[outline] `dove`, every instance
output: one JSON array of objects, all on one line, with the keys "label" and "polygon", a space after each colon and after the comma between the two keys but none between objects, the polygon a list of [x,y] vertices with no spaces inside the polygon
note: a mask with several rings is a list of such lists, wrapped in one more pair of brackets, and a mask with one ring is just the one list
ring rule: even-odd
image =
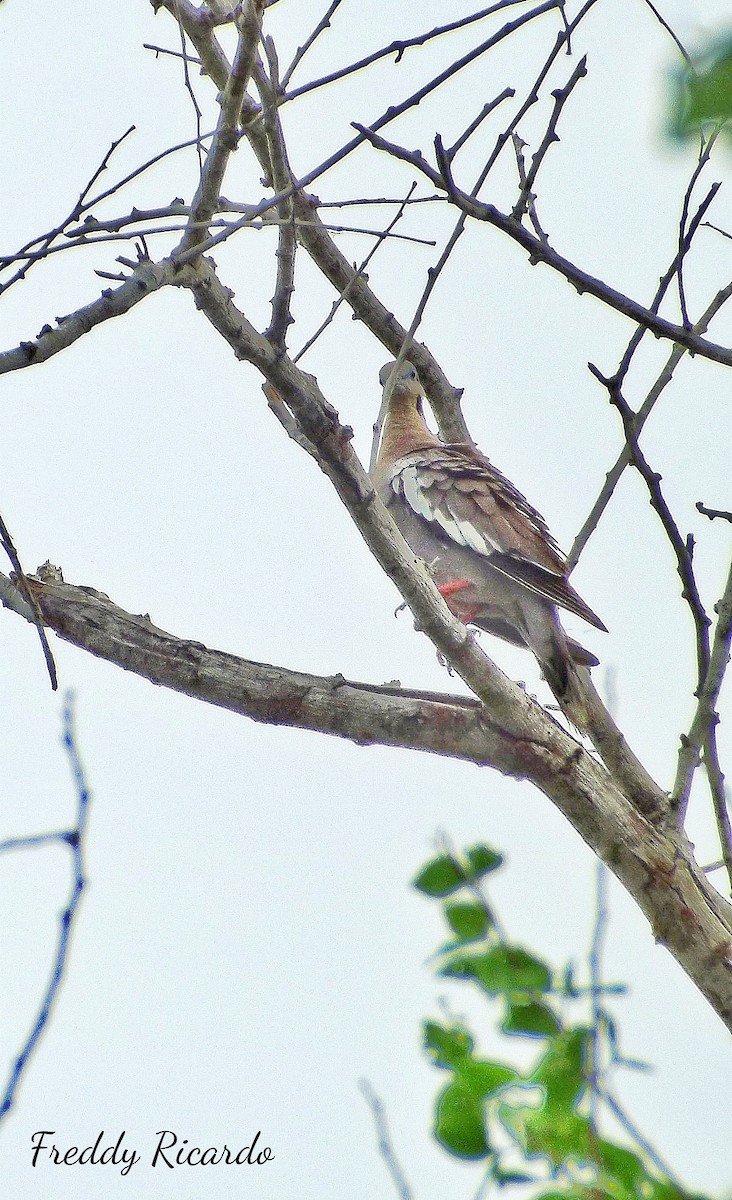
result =
[{"label": "dove", "polygon": [[541,515],[503,474],[470,442],[444,443],[429,429],[424,417],[424,392],[414,365],[403,361],[392,378],[394,363],[385,364],[379,379],[388,394],[383,430],[373,476],[374,485],[412,551],[424,560],[436,586],[453,613],[464,622],[533,652],[554,695],[560,700],[572,692],[573,666],[598,666],[598,659],[563,631],[557,609],[562,608],[605,632],[606,626],[569,583],[567,563]]}]

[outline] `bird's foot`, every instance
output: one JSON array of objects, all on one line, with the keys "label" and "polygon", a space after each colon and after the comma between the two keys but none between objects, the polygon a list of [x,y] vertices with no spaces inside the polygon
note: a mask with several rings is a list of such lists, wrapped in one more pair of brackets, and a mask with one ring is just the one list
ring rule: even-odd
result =
[{"label": "bird's foot", "polygon": [[[459,593],[475,587],[473,581],[466,579],[458,579],[438,586],[437,589],[446,601],[453,614],[465,624],[472,622],[482,609],[482,604],[472,604],[459,598]],[[458,596],[458,600],[451,600],[453,596]]]},{"label": "bird's foot", "polygon": [[472,585],[470,580],[464,579],[460,579],[437,586],[437,589],[446,601],[451,596],[460,591],[464,590]]}]

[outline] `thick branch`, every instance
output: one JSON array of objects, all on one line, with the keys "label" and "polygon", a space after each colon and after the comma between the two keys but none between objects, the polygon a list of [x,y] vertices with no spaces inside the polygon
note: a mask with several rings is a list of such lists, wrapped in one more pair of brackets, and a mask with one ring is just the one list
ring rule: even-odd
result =
[{"label": "thick branch", "polygon": [[0,374],[42,363],[74,343],[96,325],[125,313],[146,297],[172,281],[175,271],[174,265],[168,261],[157,264],[146,261],[140,264],[119,288],[105,288],[98,299],[66,316],[57,318],[57,328],[46,325],[34,340],[20,343],[18,347],[0,353]]},{"label": "thick branch", "polygon": [[253,68],[261,28],[262,8],[261,0],[245,0],[237,19],[238,41],[233,63],[220,98],[220,114],[213,140],[202,170],[198,189],[191,206],[191,225],[181,242],[179,249],[181,253],[189,252],[202,238],[200,224],[209,220],[215,211],[229,158],[237,146],[239,137],[238,121],[245,92]]},{"label": "thick branch", "polygon": [[655,828],[628,804],[603,768],[532,701],[506,680],[509,692],[524,697],[517,709],[523,731],[494,711],[469,699],[353,683],[339,677],[323,678],[254,663],[177,638],[152,625],[147,617],[126,613],[99,592],[62,583],[52,571],[49,582],[37,581],[34,588],[45,622],[67,641],[152,681],[263,722],[318,730],[359,742],[409,746],[489,765],[515,778],[529,779],[553,800],[586,841],[621,880],[651,922],[655,938],[666,944],[724,1021],[732,1029],[732,910],[705,880],[691,859],[687,844]]}]

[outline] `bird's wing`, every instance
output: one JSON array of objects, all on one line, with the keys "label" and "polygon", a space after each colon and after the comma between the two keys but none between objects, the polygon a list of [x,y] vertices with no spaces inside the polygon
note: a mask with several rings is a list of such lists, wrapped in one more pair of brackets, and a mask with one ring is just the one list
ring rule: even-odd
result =
[{"label": "bird's wing", "polygon": [[454,444],[414,450],[395,461],[391,475],[391,488],[420,518],[438,527],[449,542],[468,548],[488,561],[492,567],[601,629],[606,627],[568,583],[566,563],[543,518],[499,471],[470,444]]}]

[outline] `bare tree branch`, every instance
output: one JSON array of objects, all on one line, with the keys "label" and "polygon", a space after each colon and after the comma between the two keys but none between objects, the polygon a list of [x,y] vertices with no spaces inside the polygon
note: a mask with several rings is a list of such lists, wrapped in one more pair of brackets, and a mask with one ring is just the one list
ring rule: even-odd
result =
[{"label": "bare tree branch", "polygon": [[52,690],[57,690],[58,684],[57,674],[54,659],[44,630],[42,618],[33,593],[28,583],[11,536],[3,519],[0,514],[0,544],[5,551],[15,571],[17,583],[32,613],[32,619],[37,629],[51,684]]},{"label": "bare tree branch", "polygon": [[321,34],[329,28],[332,17],[343,0],[331,0],[330,5],[323,16],[303,44],[297,50],[290,64],[282,77],[282,90],[285,91],[295,71]]},{"label": "bare tree branch", "polygon": [[693,571],[692,552],[693,543],[683,539],[660,488],[661,476],[651,468],[640,448],[634,428],[635,416],[615,380],[606,380],[593,364],[589,364],[590,370],[608,390],[611,403],[617,408],[622,420],[627,445],[630,449],[631,461],[645,481],[649,494],[651,505],[658,516],[676,558],[678,573],[682,583],[682,595],[688,605],[693,621],[696,635],[698,680],[700,685],[707,674],[709,660],[709,626],[711,622],[704,608]]},{"label": "bare tree branch", "polygon": [[367,1080],[363,1079],[359,1081],[359,1087],[370,1108],[376,1129],[380,1151],[395,1187],[399,1200],[413,1200],[414,1194],[406,1180],[395,1153],[390,1134],[383,1104]]},{"label": "bare tree branch", "polygon": [[82,190],[76,202],[68,215],[56,228],[38,238],[34,238],[13,255],[0,257],[0,271],[15,262],[22,262],[21,268],[5,283],[0,283],[0,294],[7,291],[14,284],[24,279],[33,263],[44,256],[58,236],[65,234],[68,227],[78,220],[83,212],[87,210],[94,201],[87,201],[88,194],[96,181],[107,167],[110,159],[116,150],[135,129],[134,125],[128,128],[124,134],[111,144],[100,163]]},{"label": "bare tree branch", "polygon": [[538,172],[550,146],[559,140],[557,126],[563,108],[577,84],[587,73],[587,59],[585,54],[580,60],[565,87],[553,90],[554,106],[544,136],[532,159],[531,165],[522,182],[518,200],[513,209],[511,215],[514,220],[521,220],[533,199],[533,190]]},{"label": "bare tree branch", "polygon": [[[191,205],[191,229],[184,235],[177,252],[179,256],[189,254],[201,241],[198,226],[210,219],[216,209],[226,168],[231,154],[237,148],[239,137],[239,117],[246,88],[254,67],[257,47],[261,30],[262,12],[261,0],[244,0],[240,15],[237,19],[238,39],[235,56],[221,97],[219,118],[209,151],[202,169],[198,189]],[[179,0],[175,0],[176,16]]]},{"label": "bare tree branch", "polygon": [[[424,577],[424,602],[419,599],[422,578],[407,561],[403,566],[420,580],[409,592],[423,625],[431,620],[433,639],[454,652],[450,656],[483,694],[483,705],[471,699],[351,683],[338,676],[327,679],[251,662],[175,637],[152,625],[148,618],[125,613],[100,592],[59,582],[57,571],[46,583],[43,571],[33,584],[45,622],[64,639],[149,680],[266,723],[314,729],[365,744],[402,745],[477,761],[514,777],[529,779],[548,795],[628,890],[651,922],[655,938],[667,945],[725,1023],[732,1029],[732,910],[695,865],[686,842],[648,822],[624,797],[605,770],[542,709],[491,665],[446,609],[441,620],[443,601]],[[393,556],[395,568],[401,557],[395,530]],[[445,630],[437,637],[438,620]]]},{"label": "bare tree branch", "polygon": [[[626,440],[614,464],[607,474],[602,488],[586,520],[577,535],[568,556],[569,567],[574,567],[592,532],[596,528],[622,474],[631,461],[631,451]],[[644,425],[665,387],[670,383],[676,368],[686,353],[685,348],[676,345],[663,368],[633,419],[633,431],[637,441]],[[732,295],[732,282],[718,293],[694,327],[695,332],[703,334],[714,316]],[[621,367],[613,378],[613,382],[622,382],[625,372],[621,363]]]},{"label": "bare tree branch", "polygon": [[12,839],[0,844],[0,852],[25,848],[35,848],[52,843],[60,843],[70,847],[72,854],[72,878],[70,894],[60,918],[57,948],[49,982],[31,1031],[11,1070],[4,1095],[0,1096],[0,1121],[13,1106],[18,1087],[32,1055],[49,1019],[62,979],[68,955],[70,941],[85,881],[83,854],[90,796],[75,741],[71,701],[67,698],[64,714],[64,727],[63,742],[68,754],[76,789],[77,805],[76,823],[72,828],[55,833],[22,839]]},{"label": "bare tree branch", "polygon": [[[500,1],[476,13],[472,14],[408,39],[398,39],[374,52],[347,66],[292,90],[282,100],[289,101],[363,70],[382,58],[395,55],[395,63],[398,64],[407,50],[415,46],[421,46],[434,39],[453,32],[525,1],[526,0],[498,0]],[[560,0],[553,0],[553,3],[543,6],[547,9],[560,6]]]},{"label": "bare tree branch", "polygon": [[698,501],[695,506],[698,511],[712,520],[719,518],[725,520],[732,522],[732,511],[717,509],[707,507],[703,502]]},{"label": "bare tree branch", "polygon": [[[716,804],[718,821],[724,808],[724,794],[715,741],[709,748],[709,740],[719,720],[716,705],[730,656],[730,645],[732,641],[732,565],[724,592],[716,608],[718,616],[705,674],[698,692],[698,704],[688,733],[682,737],[676,778],[671,797],[671,814],[681,825],[684,820],[694,773],[701,759],[702,749],[710,749],[711,763],[718,777],[718,785],[715,790],[722,805]],[[724,861],[732,865],[732,840],[728,836],[729,820],[727,816],[727,826],[720,829]]]},{"label": "bare tree branch", "polygon": [[498,228],[528,252],[532,266],[541,261],[566,278],[581,294],[586,292],[660,337],[677,342],[693,353],[728,366],[732,364],[732,349],[711,343],[693,332],[656,315],[638,303],[587,272],[557,252],[514,220],[491,204],[481,202],[458,188],[451,179],[431,166],[419,151],[410,151],[381,137],[372,129],[356,124],[355,126],[370,143],[392,156],[413,166],[428,178],[437,187],[446,191],[450,200],[467,215]]},{"label": "bare tree branch", "polygon": [[172,282],[175,275],[175,265],[168,260],[157,264],[146,261],[140,262],[121,286],[115,289],[104,288],[99,298],[68,315],[57,318],[57,328],[45,326],[34,340],[22,342],[18,347],[0,353],[0,374],[40,364],[71,345],[97,325],[124,314],[149,295]]},{"label": "bare tree branch", "polygon": [[[277,276],[275,290],[272,300],[272,318],[265,336],[284,353],[287,329],[293,320],[290,309],[291,299],[294,290],[296,239],[293,196],[289,196],[278,204],[279,230],[277,255]],[[263,40],[270,71],[269,79],[258,62],[254,69],[254,76],[262,101],[270,159],[270,173],[275,191],[282,194],[292,186],[293,179],[278,113],[278,101],[280,94],[277,56],[272,38],[267,37]]]}]

